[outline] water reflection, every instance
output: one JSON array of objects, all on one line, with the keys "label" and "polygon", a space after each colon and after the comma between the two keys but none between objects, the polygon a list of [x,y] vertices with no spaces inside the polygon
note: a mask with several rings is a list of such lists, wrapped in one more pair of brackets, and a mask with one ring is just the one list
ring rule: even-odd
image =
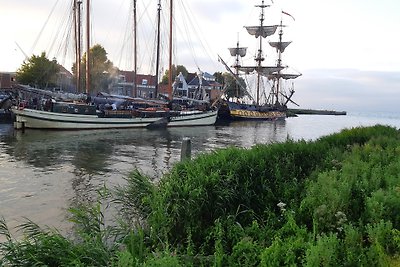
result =
[{"label": "water reflection", "polygon": [[0,216],[4,216],[9,222],[19,220],[24,216],[38,223],[62,228],[66,226],[65,217],[65,209],[83,201],[91,201],[95,195],[95,190],[104,184],[111,186],[124,183],[123,179],[131,171],[136,168],[156,179],[171,168],[180,158],[181,141],[185,137],[191,138],[193,158],[200,153],[212,151],[230,146],[244,147],[248,148],[255,144],[285,141],[289,137],[293,139],[313,139],[354,126],[382,124],[400,127],[399,117],[383,117],[347,116],[301,116],[297,118],[289,118],[285,121],[265,122],[235,122],[225,125],[202,127],[172,128],[151,131],[143,129],[84,131],[49,131],[27,130],[23,133],[14,131],[12,125],[0,124]]},{"label": "water reflection", "polygon": [[67,208],[76,206],[79,202],[92,201],[96,195],[96,190],[104,184],[110,187],[124,183],[124,179],[130,171],[136,168],[156,179],[166,172],[180,159],[181,140],[186,136],[192,139],[192,153],[194,157],[198,154],[229,146],[250,147],[257,143],[268,143],[286,140],[286,121],[277,121],[275,122],[236,122],[226,125],[203,127],[193,127],[171,128],[160,130],[134,129],[119,130],[77,131],[55,131],[27,130],[23,133],[19,131],[14,131],[11,125],[0,125],[0,216],[4,216],[9,221],[21,220],[25,216],[40,224],[46,224],[57,227],[65,228],[67,224],[65,220]]},{"label": "water reflection", "polygon": [[185,137],[191,138],[193,154],[210,151],[228,146],[249,147],[255,144],[282,141],[286,139],[286,121],[277,121],[275,122],[234,122],[228,125],[204,127],[176,128],[170,128],[162,130],[130,129],[124,130],[74,131],[70,132],[58,131],[27,130],[23,133],[19,131],[15,133],[12,129],[3,127],[0,136],[2,144],[2,153],[8,154],[14,161],[23,162],[35,169],[42,171],[49,171],[60,170],[67,163],[73,166],[75,175],[99,175],[111,172],[116,170],[138,168],[152,175],[160,175],[179,159],[181,140]]},{"label": "water reflection", "polygon": [[[12,134],[2,136],[3,152],[11,156],[14,160],[23,162],[35,168],[47,170],[58,169],[63,163],[68,162],[73,165],[77,173],[96,174],[100,174],[111,171],[109,167],[113,160],[121,159],[122,162],[126,157],[139,158],[144,154],[148,154],[149,150],[153,150],[157,151],[158,145],[156,144],[162,140],[151,132],[136,131],[134,132],[128,130],[122,131],[88,131],[70,132],[40,131],[28,130],[24,133],[20,132],[8,132]],[[171,143],[170,137],[166,143]],[[153,157],[160,156],[156,153]]]}]

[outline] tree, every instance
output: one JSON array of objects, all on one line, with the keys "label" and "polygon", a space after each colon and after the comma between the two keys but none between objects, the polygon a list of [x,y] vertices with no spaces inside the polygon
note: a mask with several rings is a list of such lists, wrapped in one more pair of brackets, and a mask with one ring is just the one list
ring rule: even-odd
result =
[{"label": "tree", "polygon": [[[108,87],[112,80],[112,77],[116,75],[117,69],[113,65],[113,64],[107,57],[107,52],[101,45],[97,44],[90,49],[90,82],[89,89],[93,94],[93,92],[106,91]],[[82,84],[86,84],[86,75],[84,75],[86,67],[87,57],[86,53],[82,56],[81,67],[81,78]],[[76,64],[73,64],[72,70],[75,77],[77,77],[76,68]]]},{"label": "tree", "polygon": [[[239,77],[238,76],[236,80],[233,75],[229,73],[223,73],[222,75],[224,79],[225,89],[225,93],[228,98],[237,97],[242,97],[246,95],[246,84],[243,78]],[[242,86],[241,85],[240,87],[238,83],[239,81]]]},{"label": "tree", "polygon": [[214,76],[216,81],[221,84],[224,84],[225,80],[224,82],[224,77],[222,72],[216,72],[212,75]]},{"label": "tree", "polygon": [[57,76],[59,72],[59,66],[56,60],[54,58],[51,62],[46,56],[46,52],[42,52],[40,56],[32,55],[33,56],[22,63],[21,67],[17,71],[16,78],[19,83],[26,84],[34,87],[43,88],[53,87],[56,86]]},{"label": "tree", "polygon": [[[185,78],[186,79],[188,75],[188,71],[185,66],[181,65],[176,65],[178,66],[172,65],[172,79],[174,80],[176,76],[180,73],[182,73]],[[168,84],[169,74],[169,70],[166,70],[165,73],[162,78],[162,84]]]}]

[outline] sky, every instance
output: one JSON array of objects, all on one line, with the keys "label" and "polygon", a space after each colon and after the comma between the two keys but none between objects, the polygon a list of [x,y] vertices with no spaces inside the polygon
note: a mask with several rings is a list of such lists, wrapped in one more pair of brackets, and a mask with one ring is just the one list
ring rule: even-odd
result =
[{"label": "sky", "polygon": [[[400,39],[398,32],[400,28],[400,0],[274,0],[272,5],[270,0],[264,1],[272,6],[266,10],[266,24],[277,24],[282,17],[285,26],[283,38],[294,42],[285,51],[282,62],[303,75],[295,81],[295,93],[293,100],[303,108],[327,109],[353,111],[392,112],[400,112],[398,102],[400,98]],[[230,65],[234,63],[227,48],[236,46],[238,40],[242,46],[248,47],[248,55],[243,59],[243,64],[254,64],[256,38],[248,35],[243,26],[254,26],[258,24],[260,0],[175,0],[174,31],[174,63],[186,66],[189,71],[194,72],[199,70],[211,73],[226,70],[218,60],[218,54]],[[0,71],[15,71],[24,61],[25,56],[37,55],[45,51],[50,58],[55,57],[58,62],[71,69],[72,52],[65,44],[72,39],[67,33],[69,10],[72,0],[0,0],[0,33],[2,37],[0,44]],[[110,60],[122,70],[133,70],[132,11],[132,0],[96,0],[91,3],[91,32],[92,44],[101,44],[107,52]],[[157,0],[137,0],[138,32],[138,72],[154,74],[155,64],[155,36]],[[168,0],[161,0],[162,15],[160,26],[166,30],[161,35],[161,71],[165,70],[167,63]],[[275,60],[275,51],[265,48],[266,64],[273,64]],[[294,19],[281,13],[282,10],[292,15]]]}]

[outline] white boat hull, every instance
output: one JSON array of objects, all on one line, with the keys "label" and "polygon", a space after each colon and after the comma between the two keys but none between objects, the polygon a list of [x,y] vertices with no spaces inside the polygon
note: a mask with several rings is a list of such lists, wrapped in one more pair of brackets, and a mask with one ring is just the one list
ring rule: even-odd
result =
[{"label": "white boat hull", "polygon": [[213,125],[216,123],[218,111],[216,110],[209,110],[211,111],[199,112],[181,112],[181,115],[171,117],[169,122],[166,127],[188,126],[204,126]]},{"label": "white boat hull", "polygon": [[[64,130],[91,129],[134,128],[144,128],[162,119],[161,117],[149,118],[136,117],[130,118],[102,118],[95,115],[72,114],[64,113],[59,113],[30,109],[19,109],[15,107],[12,110],[16,117],[15,124],[15,128],[49,129]],[[169,122],[165,125],[166,127],[183,126],[203,126],[215,124],[217,116],[217,111],[206,111],[208,112],[184,113],[180,114],[182,115],[170,117]]]}]

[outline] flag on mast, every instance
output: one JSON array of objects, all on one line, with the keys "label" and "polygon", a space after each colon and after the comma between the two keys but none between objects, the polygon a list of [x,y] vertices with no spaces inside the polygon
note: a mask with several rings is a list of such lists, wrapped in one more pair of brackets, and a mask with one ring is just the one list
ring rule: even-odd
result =
[{"label": "flag on mast", "polygon": [[282,13],[289,16],[295,21],[295,18],[290,14],[282,10]]}]

